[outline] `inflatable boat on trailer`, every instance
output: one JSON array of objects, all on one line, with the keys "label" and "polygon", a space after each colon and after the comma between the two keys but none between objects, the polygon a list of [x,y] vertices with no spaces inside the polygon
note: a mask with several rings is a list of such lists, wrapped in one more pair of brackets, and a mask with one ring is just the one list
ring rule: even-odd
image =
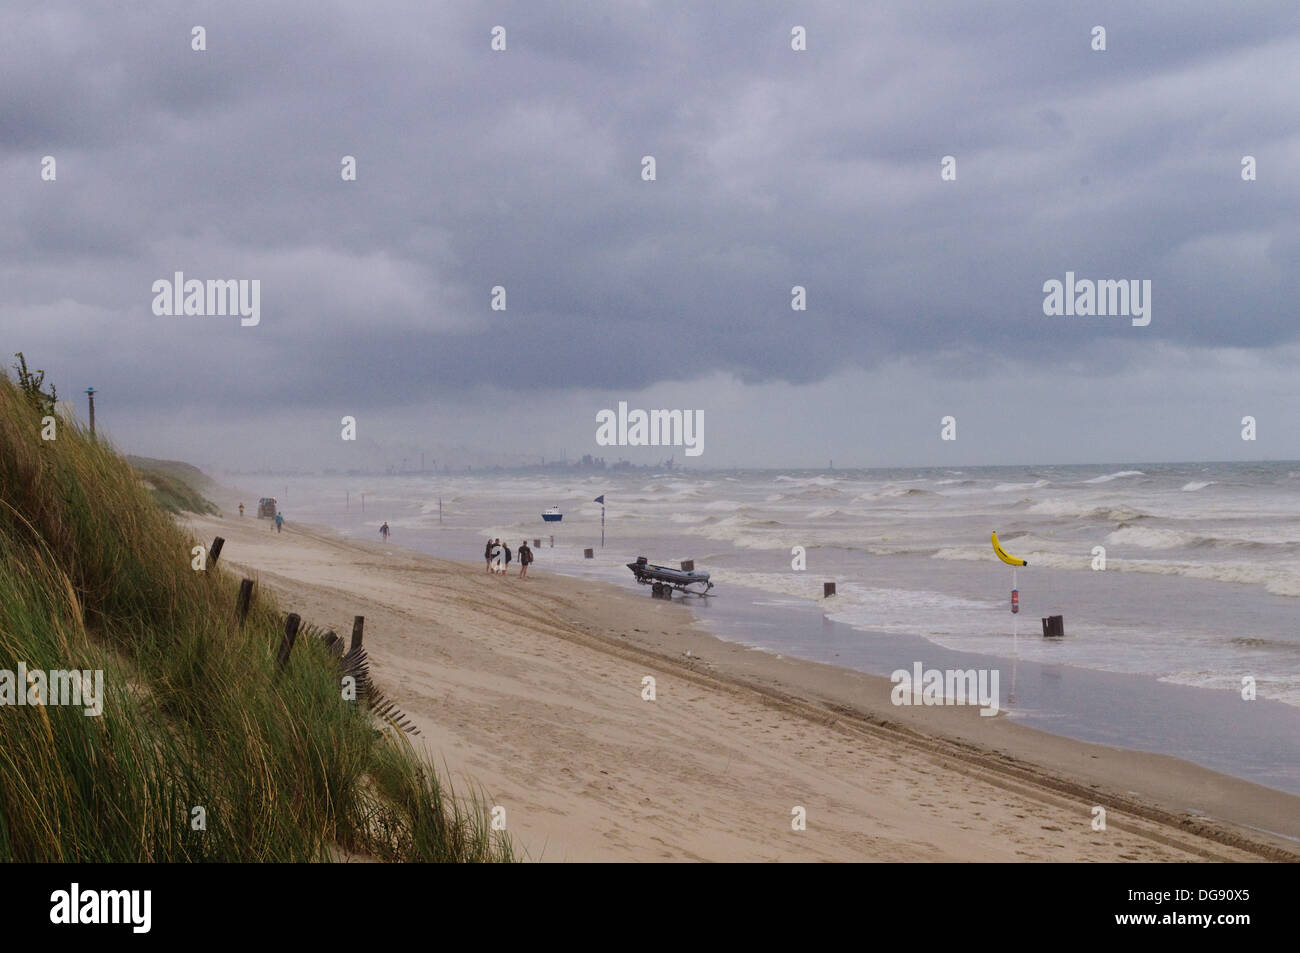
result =
[{"label": "inflatable boat on trailer", "polygon": [[[672,590],[703,596],[714,587],[709,580],[709,573],[692,570],[682,570],[648,563],[646,557],[638,557],[637,562],[625,564],[634,574],[638,583],[653,586],[652,594],[658,597],[670,596]],[[704,588],[691,588],[700,586]]]}]

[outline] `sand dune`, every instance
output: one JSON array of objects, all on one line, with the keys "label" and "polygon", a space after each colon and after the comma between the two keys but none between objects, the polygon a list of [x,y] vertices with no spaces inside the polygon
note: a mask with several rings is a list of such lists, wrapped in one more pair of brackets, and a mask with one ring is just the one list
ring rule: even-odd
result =
[{"label": "sand dune", "polygon": [[[343,541],[325,531],[289,524],[278,537],[264,520],[204,518],[192,521],[197,538],[226,537],[223,564],[236,564],[277,592],[284,609],[346,632],[354,614],[364,615],[376,682],[422,729],[416,740],[447,766],[459,788],[474,785],[506,810],[508,829],[531,858],[546,861],[679,860],[818,860],[1127,861],[1296,859],[1287,840],[1248,830],[1254,827],[1300,837],[1300,800],[1177,761],[1059,739],[964,709],[890,708],[887,680],[761,653],[714,639],[694,626],[686,608],[606,585],[535,571],[528,580],[487,576],[480,565],[440,561],[394,546]],[[1092,830],[1094,804],[1107,808],[1107,830]],[[807,830],[791,830],[794,808],[806,809]],[[656,679],[656,701],[642,700],[642,679]]]}]

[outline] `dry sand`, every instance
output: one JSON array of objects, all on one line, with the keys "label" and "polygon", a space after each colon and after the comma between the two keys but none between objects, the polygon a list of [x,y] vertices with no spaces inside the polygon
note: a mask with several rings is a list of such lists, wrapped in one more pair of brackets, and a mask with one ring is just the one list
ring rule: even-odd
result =
[{"label": "dry sand", "polygon": [[[390,544],[348,542],[325,530],[288,523],[283,534],[251,516],[192,520],[197,539],[226,538],[221,564],[235,565],[275,592],[283,609],[346,634],[354,615],[363,615],[374,680],[421,728],[413,740],[447,768],[459,790],[474,785],[505,810],[509,832],[529,858],[546,861],[681,860],[799,860],[1143,861],[1300,859],[1300,842],[1260,831],[1300,838],[1300,799],[1173,759],[1069,741],[962,708],[891,707],[888,679],[767,654],[715,639],[697,626],[686,608],[607,585],[531,570],[529,578],[489,576],[481,565],[437,560]],[[1106,831],[1093,831],[1093,806],[1106,808]],[[806,810],[807,830],[791,830],[796,806]],[[641,698],[646,675],[655,678],[656,700]]]}]

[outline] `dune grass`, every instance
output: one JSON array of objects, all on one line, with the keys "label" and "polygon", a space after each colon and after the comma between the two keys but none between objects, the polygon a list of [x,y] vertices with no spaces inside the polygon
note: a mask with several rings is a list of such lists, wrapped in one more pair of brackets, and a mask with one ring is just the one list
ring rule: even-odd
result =
[{"label": "dune grass", "polygon": [[56,439],[42,440],[42,406],[0,374],[0,669],[103,669],[105,701],[99,718],[69,706],[0,706],[0,861],[324,861],[342,851],[389,861],[513,861],[509,837],[490,830],[482,797],[460,799],[398,731],[377,724],[342,695],[337,662],[316,639],[299,639],[288,668],[277,677],[275,656],[282,630],[282,613],[262,591],[242,628],[233,617],[239,580],[216,567],[196,572],[190,565],[193,541],[152,498],[127,460],[71,422],[58,421]]},{"label": "dune grass", "polygon": [[167,512],[178,515],[185,513],[219,515],[220,509],[202,495],[202,490],[212,482],[197,468],[179,461],[157,460],[129,455],[126,460],[135,469],[155,502]]}]

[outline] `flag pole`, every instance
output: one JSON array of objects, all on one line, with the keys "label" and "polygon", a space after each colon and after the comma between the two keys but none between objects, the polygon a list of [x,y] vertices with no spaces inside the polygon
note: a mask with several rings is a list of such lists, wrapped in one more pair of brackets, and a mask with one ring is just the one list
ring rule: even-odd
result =
[{"label": "flag pole", "polygon": [[[1018,665],[1018,613],[1013,613],[1013,664],[1012,683],[1008,697],[1008,702],[1011,706],[1015,704],[1015,695],[1016,673]],[[1017,574],[1017,569],[1013,566],[1013,591],[1018,593]],[[1016,608],[1019,608],[1018,603]]]}]

